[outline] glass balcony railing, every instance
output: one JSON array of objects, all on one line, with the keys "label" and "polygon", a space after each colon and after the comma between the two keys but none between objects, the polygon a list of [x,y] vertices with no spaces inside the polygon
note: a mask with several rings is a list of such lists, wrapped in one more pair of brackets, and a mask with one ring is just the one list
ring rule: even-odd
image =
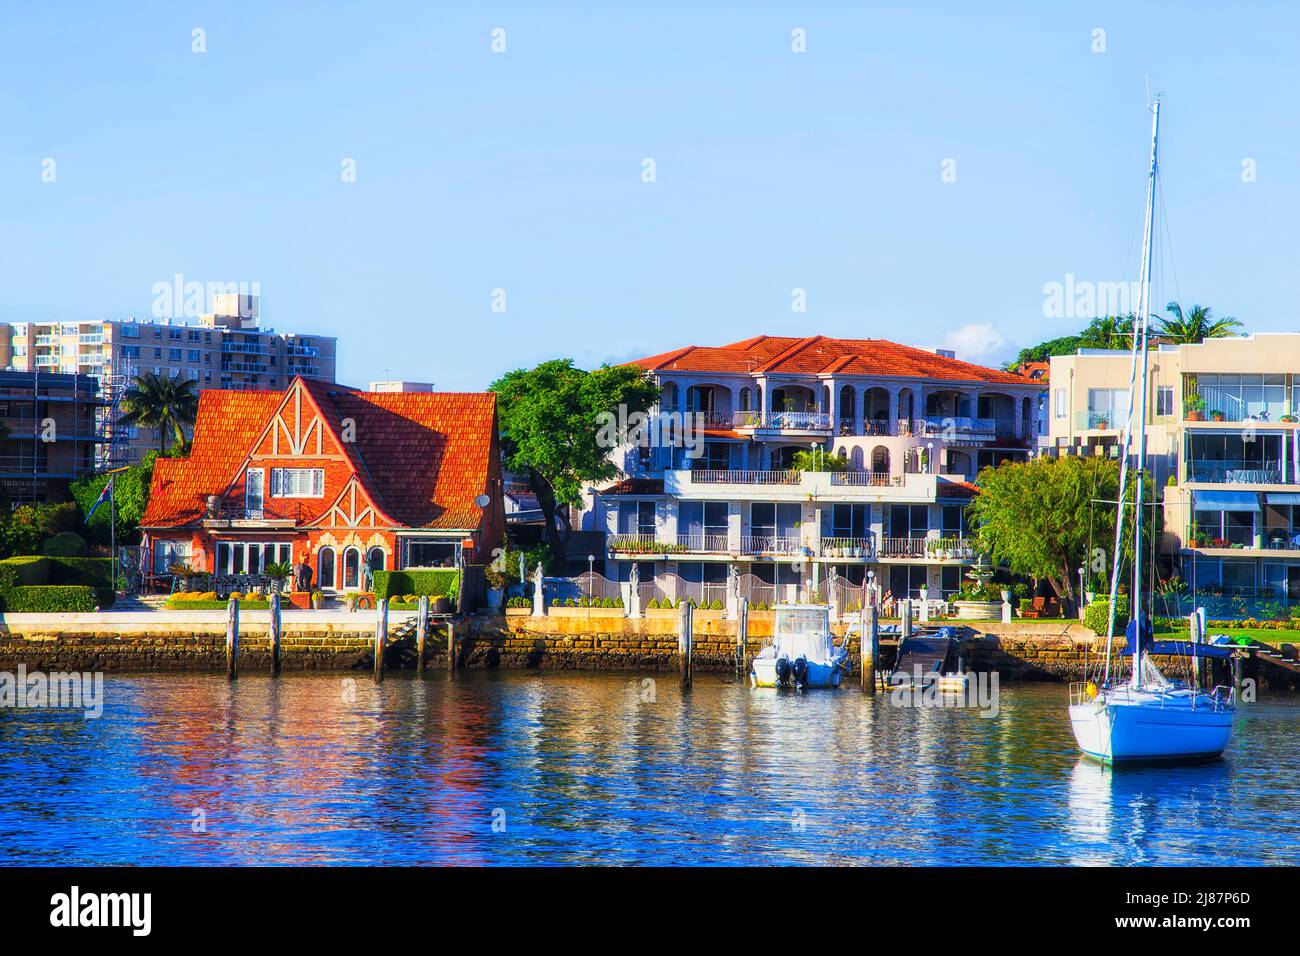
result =
[{"label": "glass balcony railing", "polygon": [[1195,482],[1230,484],[1282,484],[1282,470],[1280,461],[1237,460],[1189,461],[1187,468],[1188,480]]}]

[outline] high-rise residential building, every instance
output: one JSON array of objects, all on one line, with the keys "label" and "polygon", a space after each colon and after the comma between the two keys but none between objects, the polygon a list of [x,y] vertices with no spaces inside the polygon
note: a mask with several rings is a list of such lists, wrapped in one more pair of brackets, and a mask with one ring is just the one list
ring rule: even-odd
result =
[{"label": "high-rise residential building", "polygon": [[117,320],[0,324],[0,359],[13,369],[93,376],[99,380],[104,404],[95,423],[102,440],[95,465],[108,467],[138,462],[144,453],[170,441],[153,430],[116,427],[120,395],[134,377],[145,372],[169,376],[180,374],[196,381],[199,389],[282,390],[297,376],[334,382],[336,371],[336,337],[282,332],[260,326],[259,296],[236,294],[214,295],[212,312],[201,315],[196,322]]},{"label": "high-rise residential building", "polygon": [[632,363],[650,372],[661,390],[653,432],[621,436],[611,456],[625,477],[592,493],[577,527],[606,533],[605,575],[626,583],[635,565],[644,597],[730,601],[738,594],[755,602],[789,601],[824,593],[831,584],[859,590],[868,577],[897,598],[952,596],[975,557],[964,517],[979,468],[1028,457],[1038,438],[1042,385],[1013,374],[957,360],[951,351],[910,348],[890,341],[760,336],[724,347],[683,347]]}]

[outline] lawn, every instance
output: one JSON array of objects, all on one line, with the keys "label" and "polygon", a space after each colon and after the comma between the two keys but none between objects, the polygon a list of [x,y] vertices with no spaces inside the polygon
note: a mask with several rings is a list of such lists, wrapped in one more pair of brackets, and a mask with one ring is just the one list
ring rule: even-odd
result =
[{"label": "lawn", "polygon": [[[1210,636],[1225,634],[1232,638],[1244,637],[1275,645],[1286,643],[1300,644],[1300,630],[1280,630],[1260,628],[1223,628],[1211,626],[1208,630]],[[1163,636],[1168,635],[1176,639],[1190,640],[1190,632],[1186,629],[1176,629],[1160,626],[1155,629],[1157,634]]]}]

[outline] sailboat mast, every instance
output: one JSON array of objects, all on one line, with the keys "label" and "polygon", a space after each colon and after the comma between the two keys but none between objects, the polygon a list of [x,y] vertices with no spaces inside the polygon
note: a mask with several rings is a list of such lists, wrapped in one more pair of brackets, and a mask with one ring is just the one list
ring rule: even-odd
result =
[{"label": "sailboat mast", "polygon": [[1136,438],[1137,448],[1134,526],[1134,558],[1132,604],[1132,618],[1135,623],[1135,649],[1132,677],[1133,688],[1141,687],[1141,651],[1143,591],[1142,572],[1143,562],[1144,476],[1146,464],[1146,421],[1148,409],[1149,364],[1147,355],[1154,228],[1154,209],[1158,156],[1158,131],[1160,100],[1158,95],[1154,101],[1151,154],[1141,277],[1140,303],[1133,334],[1138,337],[1140,380]]}]

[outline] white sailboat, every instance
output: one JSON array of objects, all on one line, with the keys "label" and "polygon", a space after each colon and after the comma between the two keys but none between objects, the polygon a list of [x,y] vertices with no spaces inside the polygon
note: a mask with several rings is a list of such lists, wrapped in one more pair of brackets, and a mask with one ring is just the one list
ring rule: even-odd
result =
[{"label": "white sailboat", "polygon": [[750,673],[751,685],[757,687],[838,687],[850,666],[847,648],[834,646],[829,623],[829,608],[825,605],[776,605],[773,643],[763,648],[753,660]]},{"label": "white sailboat", "polygon": [[[1110,602],[1104,672],[1099,683],[1075,684],[1070,689],[1069,715],[1077,743],[1086,755],[1108,763],[1209,760],[1220,757],[1230,741],[1235,709],[1233,700],[1216,689],[1212,694],[1166,678],[1147,656],[1157,649],[1144,608],[1142,532],[1146,459],[1146,424],[1149,368],[1147,352],[1158,147],[1160,97],[1154,101],[1152,141],[1141,277],[1140,307],[1135,318],[1130,383],[1130,417],[1123,431],[1121,469],[1110,594],[1117,594],[1127,508],[1125,503],[1131,445],[1135,445],[1137,474],[1132,524],[1134,544],[1132,607],[1126,651],[1133,656],[1130,680],[1111,684],[1116,601]],[[1188,645],[1166,642],[1160,653],[1187,651]],[[1195,645],[1191,651],[1210,657],[1207,645]]]}]

